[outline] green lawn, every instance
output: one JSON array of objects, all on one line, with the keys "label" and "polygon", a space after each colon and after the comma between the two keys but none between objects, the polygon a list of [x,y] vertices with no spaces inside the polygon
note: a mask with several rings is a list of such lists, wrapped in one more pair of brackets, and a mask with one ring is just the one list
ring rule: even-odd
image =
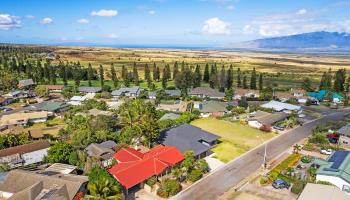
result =
[{"label": "green lawn", "polygon": [[243,125],[238,122],[231,122],[223,120],[219,120],[215,118],[204,118],[193,121],[191,124],[198,127],[202,128],[202,129],[217,135],[221,137],[220,142],[217,146],[212,149],[216,154],[216,157],[223,162],[227,162],[235,158],[262,143],[262,140],[266,141],[275,136],[275,133],[266,133],[256,129],[250,127],[246,125]]}]

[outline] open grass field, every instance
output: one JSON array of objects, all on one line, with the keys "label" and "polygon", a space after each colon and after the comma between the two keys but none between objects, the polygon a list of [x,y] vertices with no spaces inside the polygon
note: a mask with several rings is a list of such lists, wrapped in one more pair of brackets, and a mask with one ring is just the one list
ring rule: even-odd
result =
[{"label": "open grass field", "polygon": [[350,69],[350,56],[318,55],[305,54],[305,55],[281,53],[253,52],[222,51],[204,50],[190,50],[158,49],[137,49],[115,48],[81,47],[50,47],[61,61],[78,62],[87,67],[90,62],[96,69],[100,64],[106,68],[105,72],[108,80],[108,75],[111,63],[114,63],[120,78],[120,70],[122,65],[127,66],[130,71],[135,61],[139,69],[139,77],[143,80],[144,66],[147,63],[151,68],[154,62],[162,69],[167,63],[172,67],[176,60],[179,64],[183,61],[190,66],[194,67],[195,65],[199,64],[203,70],[206,63],[211,64],[216,63],[219,70],[223,66],[228,67],[232,64],[237,70],[238,66],[249,78],[250,71],[254,68],[259,72],[264,72],[269,73],[265,78],[265,82],[277,84],[279,88],[284,88],[288,89],[292,87],[300,87],[303,78],[307,77],[311,78],[316,87],[323,72],[331,68],[334,70],[341,68]]},{"label": "open grass field", "polygon": [[216,154],[216,157],[220,160],[224,162],[228,162],[233,159],[262,143],[262,142],[270,139],[276,135],[275,133],[266,133],[261,131],[239,123],[240,122],[231,122],[223,120],[219,120],[215,118],[202,118],[192,122],[191,124],[198,127],[202,128],[202,129],[217,135],[221,137],[220,142],[217,146],[212,149]]}]

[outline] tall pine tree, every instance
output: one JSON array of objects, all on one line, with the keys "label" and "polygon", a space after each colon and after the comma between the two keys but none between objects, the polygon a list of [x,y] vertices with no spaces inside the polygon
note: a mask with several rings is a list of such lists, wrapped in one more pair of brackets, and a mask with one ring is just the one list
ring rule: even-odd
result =
[{"label": "tall pine tree", "polygon": [[256,71],[254,67],[253,70],[251,74],[250,85],[250,89],[252,89],[256,90],[257,89],[256,84]]},{"label": "tall pine tree", "polygon": [[206,63],[203,77],[203,81],[206,83],[208,83],[210,79],[209,66],[209,65],[210,64]]},{"label": "tall pine tree", "polygon": [[226,84],[226,88],[228,89],[232,89],[233,85],[233,68],[232,64],[231,64],[227,72]]},{"label": "tall pine tree", "polygon": [[102,65],[101,64],[99,68],[100,80],[100,86],[103,87],[104,85],[104,70]]},{"label": "tall pine tree", "polygon": [[200,67],[197,63],[195,70],[193,80],[193,87],[200,87],[201,85],[202,76]]},{"label": "tall pine tree", "polygon": [[242,87],[241,72],[239,67],[237,70],[237,87],[241,88]]},{"label": "tall pine tree", "polygon": [[138,86],[139,86],[139,78],[137,66],[135,62],[134,61],[133,70],[133,80],[135,85]]}]

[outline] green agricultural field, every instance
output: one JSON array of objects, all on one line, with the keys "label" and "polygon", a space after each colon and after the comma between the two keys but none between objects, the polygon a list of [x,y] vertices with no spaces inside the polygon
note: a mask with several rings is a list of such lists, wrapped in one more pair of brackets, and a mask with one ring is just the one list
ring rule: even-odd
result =
[{"label": "green agricultural field", "polygon": [[233,159],[255,147],[262,143],[262,142],[270,139],[276,135],[275,133],[266,133],[261,131],[239,123],[240,122],[231,122],[223,120],[219,120],[215,118],[204,118],[193,121],[191,124],[209,132],[213,133],[221,137],[220,142],[217,146],[212,149],[216,154],[216,157],[220,160],[224,162],[228,162]]}]

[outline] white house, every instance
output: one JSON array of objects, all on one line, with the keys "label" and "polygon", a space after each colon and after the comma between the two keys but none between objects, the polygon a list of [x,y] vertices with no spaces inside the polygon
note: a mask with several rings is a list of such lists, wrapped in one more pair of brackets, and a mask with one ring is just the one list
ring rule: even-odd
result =
[{"label": "white house", "polygon": [[87,101],[87,97],[86,95],[84,96],[73,96],[68,103],[68,104],[73,105],[81,105],[86,99]]},{"label": "white house", "polygon": [[272,101],[269,102],[265,104],[261,105],[261,107],[269,109],[272,109],[278,112],[282,112],[282,111],[286,112],[297,111],[301,111],[301,106],[294,105],[292,104],[284,103],[272,100]]}]

